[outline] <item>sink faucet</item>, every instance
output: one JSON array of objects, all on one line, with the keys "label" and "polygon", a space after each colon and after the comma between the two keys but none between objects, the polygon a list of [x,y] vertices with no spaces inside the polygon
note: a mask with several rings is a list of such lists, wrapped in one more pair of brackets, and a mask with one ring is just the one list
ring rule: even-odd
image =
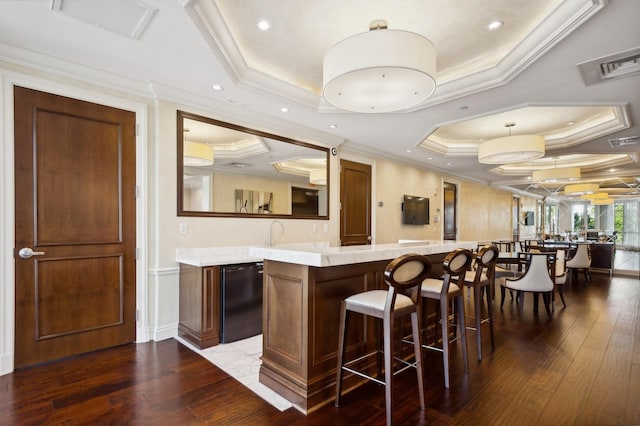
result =
[{"label": "sink faucet", "polygon": [[275,223],[279,224],[281,229],[282,237],[284,237],[284,225],[278,220],[273,220],[271,223],[269,231],[269,235],[268,244],[269,246],[273,246],[275,241],[275,239],[273,239],[273,227]]}]

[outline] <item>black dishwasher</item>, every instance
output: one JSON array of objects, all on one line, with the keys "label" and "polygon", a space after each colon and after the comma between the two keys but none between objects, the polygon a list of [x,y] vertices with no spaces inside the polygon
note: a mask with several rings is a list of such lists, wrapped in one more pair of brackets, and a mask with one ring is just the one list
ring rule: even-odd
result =
[{"label": "black dishwasher", "polygon": [[263,263],[253,263],[225,266],[221,267],[221,343],[227,343],[247,338],[262,333],[263,272]]}]

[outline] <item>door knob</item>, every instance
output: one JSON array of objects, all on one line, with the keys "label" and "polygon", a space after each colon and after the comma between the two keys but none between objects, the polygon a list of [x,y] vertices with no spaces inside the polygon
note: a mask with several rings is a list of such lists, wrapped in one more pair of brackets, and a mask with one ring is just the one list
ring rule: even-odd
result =
[{"label": "door knob", "polygon": [[18,253],[21,258],[27,259],[32,257],[33,256],[38,256],[46,254],[43,252],[35,252],[31,249],[33,248],[25,247],[20,249]]}]

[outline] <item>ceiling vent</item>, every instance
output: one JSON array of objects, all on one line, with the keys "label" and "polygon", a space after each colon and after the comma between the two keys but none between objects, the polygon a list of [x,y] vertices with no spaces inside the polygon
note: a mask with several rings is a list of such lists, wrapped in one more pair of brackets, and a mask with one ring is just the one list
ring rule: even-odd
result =
[{"label": "ceiling vent", "polygon": [[629,137],[625,137],[612,139],[607,140],[611,147],[617,148],[618,147],[622,147],[632,145],[640,144],[640,136],[633,136]]},{"label": "ceiling vent", "polygon": [[157,10],[156,8],[140,0],[101,0],[93,1],[51,0],[51,10],[95,26],[133,39],[138,39],[150,22]]},{"label": "ceiling vent", "polygon": [[226,167],[240,168],[244,168],[249,166],[251,165],[247,163],[235,162],[231,162],[223,165]]},{"label": "ceiling vent", "polygon": [[579,70],[586,85],[591,85],[596,83],[630,76],[640,74],[640,47],[638,47],[627,51],[586,62],[577,65]]}]

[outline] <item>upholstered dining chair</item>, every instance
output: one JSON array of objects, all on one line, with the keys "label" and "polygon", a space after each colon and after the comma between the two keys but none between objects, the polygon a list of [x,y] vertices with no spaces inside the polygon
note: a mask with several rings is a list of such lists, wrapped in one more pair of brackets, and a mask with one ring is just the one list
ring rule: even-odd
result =
[{"label": "upholstered dining chair", "polygon": [[578,243],[576,252],[571,258],[566,261],[566,266],[567,270],[572,272],[572,279],[571,281],[572,285],[577,282],[577,273],[579,269],[583,270],[587,286],[590,282],[591,251],[591,245],[588,243]]},{"label": "upholstered dining chair", "polygon": [[[410,367],[416,367],[421,410],[425,410],[421,342],[420,311],[421,299],[420,295],[421,285],[430,273],[431,263],[424,255],[408,254],[399,257],[390,262],[384,272],[384,279],[389,289],[381,290],[371,290],[353,295],[342,301],[340,315],[338,357],[336,377],[336,391],[335,406],[339,407],[340,403],[343,372],[346,371],[385,386],[386,423],[391,426],[393,401],[392,394],[394,375]],[[348,333],[349,317],[351,311],[383,320],[384,381],[356,369],[356,365],[367,357],[380,355],[378,350],[345,363],[346,341]],[[395,357],[393,335],[395,319],[410,315],[415,362],[410,363]],[[395,360],[405,364],[404,368],[394,371]]]},{"label": "upholstered dining chair", "polygon": [[566,250],[562,249],[558,249],[556,252],[555,261],[555,274],[554,281],[555,287],[558,291],[564,308],[566,308],[566,303],[564,297],[564,287],[566,280],[567,276],[566,261]]},{"label": "upholstered dining chair", "polygon": [[[424,348],[441,352],[443,357],[445,387],[449,388],[450,384],[449,373],[449,345],[454,341],[460,339],[462,348],[465,375],[468,373],[468,360],[463,292],[464,278],[471,265],[473,258],[472,251],[465,249],[456,249],[446,256],[443,263],[444,274],[443,279],[427,278],[422,282],[421,291],[421,297],[439,301],[442,338],[442,343],[441,347],[423,344]],[[456,338],[449,339],[449,307],[451,301],[455,301],[458,324]]]},{"label": "upholstered dining chair", "polygon": [[[524,300],[524,293],[529,292],[534,294],[534,310],[537,314],[537,308],[538,294],[542,293],[547,314],[551,317],[550,302],[554,288],[554,284],[549,267],[549,253],[528,253],[529,258],[525,272],[520,278],[505,278],[504,283],[506,288],[517,291],[521,313],[523,312]],[[504,295],[501,301],[504,302]]]},{"label": "upholstered dining chair", "polygon": [[[493,314],[493,303],[496,261],[498,260],[499,250],[496,245],[481,247],[475,257],[474,269],[466,272],[463,282],[463,285],[473,290],[474,298],[474,313],[475,327],[466,326],[467,328],[476,331],[478,361],[482,361],[482,345],[481,326],[484,322],[489,324],[492,351],[495,348]],[[486,297],[487,309],[487,318],[482,318],[482,304],[484,296]]]}]

